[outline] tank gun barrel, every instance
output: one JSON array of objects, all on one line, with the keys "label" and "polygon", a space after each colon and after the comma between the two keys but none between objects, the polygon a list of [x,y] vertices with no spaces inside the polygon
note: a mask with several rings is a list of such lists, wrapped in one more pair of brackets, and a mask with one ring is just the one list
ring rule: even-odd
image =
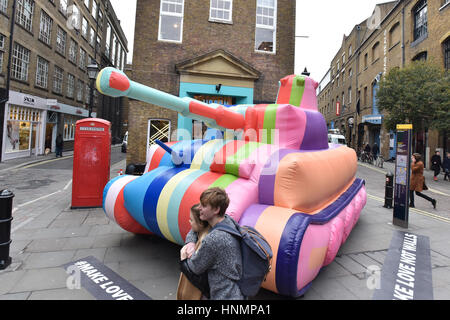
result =
[{"label": "tank gun barrel", "polygon": [[218,105],[210,105],[188,97],[181,98],[130,80],[122,71],[111,67],[108,67],[101,70],[97,77],[96,86],[100,93],[114,97],[118,97],[125,96],[137,100],[160,106],[177,112],[184,116],[195,120],[204,121],[215,126],[220,129],[244,129],[245,120],[243,115],[227,109],[228,108]]}]

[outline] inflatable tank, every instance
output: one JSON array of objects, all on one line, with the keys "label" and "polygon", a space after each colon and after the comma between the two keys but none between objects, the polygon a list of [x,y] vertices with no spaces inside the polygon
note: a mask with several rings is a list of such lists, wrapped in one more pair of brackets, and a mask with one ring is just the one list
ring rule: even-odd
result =
[{"label": "inflatable tank", "polygon": [[271,245],[273,253],[272,268],[262,286],[266,289],[282,295],[296,297],[304,294],[321,269],[331,263],[354,227],[366,202],[364,181],[356,178],[357,158],[354,150],[342,145],[328,143],[326,120],[318,111],[316,94],[317,82],[306,76],[291,75],[280,80],[277,101],[273,104],[224,106],[204,103],[190,98],[180,98],[132,81],[121,71],[108,67],[99,72],[96,82],[97,89],[103,94],[115,97],[124,96],[173,110],[184,116],[203,121],[217,132],[211,138],[160,143],[150,146],[145,171],[142,176],[122,175],[111,180],[104,188],[103,207],[106,215],[124,229],[133,233],[152,233],[182,246],[190,228],[189,217],[191,206],[199,202],[200,194],[209,187],[220,187],[225,189],[231,201],[226,213],[243,225],[252,226],[265,236]]}]

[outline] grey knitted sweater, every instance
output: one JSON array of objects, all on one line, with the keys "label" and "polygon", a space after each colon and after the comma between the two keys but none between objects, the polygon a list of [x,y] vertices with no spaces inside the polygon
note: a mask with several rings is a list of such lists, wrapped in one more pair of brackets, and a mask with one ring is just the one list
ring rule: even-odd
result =
[{"label": "grey knitted sweater", "polygon": [[[242,274],[242,260],[239,240],[227,232],[219,230],[211,230],[204,238],[200,247],[191,257],[187,262],[190,269],[195,273],[199,275],[208,271],[208,278],[210,289],[210,300],[235,300],[244,299],[237,282],[240,278]],[[186,238],[186,243],[197,241],[197,233],[190,230]],[[233,226],[232,218],[225,214],[224,223]]]}]

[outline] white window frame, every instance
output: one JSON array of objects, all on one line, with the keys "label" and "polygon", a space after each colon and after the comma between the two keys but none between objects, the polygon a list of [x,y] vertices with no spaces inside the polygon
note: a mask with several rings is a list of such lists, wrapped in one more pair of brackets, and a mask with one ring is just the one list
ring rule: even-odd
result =
[{"label": "white window frame", "polygon": [[67,32],[59,26],[57,26],[56,41],[56,51],[61,54],[65,56],[67,39]]},{"label": "white window frame", "polygon": [[37,58],[36,79],[36,86],[47,89],[48,85],[48,81],[49,65],[49,61],[39,56]]},{"label": "white window frame", "polygon": [[59,3],[59,11],[65,16],[67,16],[67,10],[68,4],[68,0],[60,0]]},{"label": "white window frame", "polygon": [[[210,6],[209,21],[220,22],[232,23],[232,18],[233,0],[210,0]],[[222,11],[223,13],[228,12],[229,14],[229,19],[220,18],[212,16],[213,10],[218,11]],[[218,6],[219,1],[222,1],[222,3],[229,3],[230,5],[230,9],[220,8]],[[215,3],[217,7],[213,7],[213,3]]]},{"label": "white window frame", "polygon": [[[256,15],[255,36],[255,52],[261,53],[276,54],[276,41],[277,27],[276,29],[277,23],[277,0],[273,0],[274,2],[274,8],[262,5],[258,5],[258,1],[265,1],[263,0],[257,0],[256,5]],[[273,50],[271,51],[258,50],[256,46],[256,35],[257,29],[263,29],[272,30],[273,32]],[[272,17],[261,14],[258,14],[258,9],[259,7],[263,8],[272,9],[274,10],[274,14]],[[273,25],[271,26],[264,24],[260,24],[257,22],[259,16],[264,19],[264,18],[273,19]]]},{"label": "white window frame", "polygon": [[[158,118],[154,118],[152,119],[148,119],[147,136],[147,153],[146,158],[148,158],[148,154],[150,146],[151,146],[150,142],[151,142],[150,138],[151,126],[151,122],[154,121],[163,121],[168,122],[168,131],[167,138],[170,143],[171,139],[171,120],[167,119]],[[159,138],[158,136],[157,138]]]},{"label": "white window frame", "polygon": [[24,81],[28,81],[28,68],[30,63],[30,59],[31,51],[23,46],[15,42],[13,49],[11,77],[18,80]]},{"label": "white window frame", "polygon": [[8,0],[0,0],[0,12],[2,12],[6,14],[7,12],[8,4]]},{"label": "white window frame", "polygon": [[40,25],[39,35],[39,39],[48,45],[52,44],[51,43],[51,34],[53,22],[53,19],[43,10],[41,10]]},{"label": "white window frame", "polygon": [[75,77],[74,75],[69,73],[68,75],[67,86],[67,97],[70,98],[74,98],[74,93],[75,81]]},{"label": "white window frame", "polygon": [[89,24],[86,18],[86,17],[83,16],[82,19],[82,28],[81,32],[82,36],[86,39],[88,39],[88,36]]},{"label": "white window frame", "polygon": [[350,86],[348,89],[348,103],[351,104],[352,102],[352,89]]},{"label": "white window frame", "polygon": [[77,92],[77,96],[76,100],[82,102],[83,100],[83,94],[84,82],[82,80],[78,79],[77,82],[77,87],[76,85]]},{"label": "white window frame", "polygon": [[62,94],[63,91],[62,91],[64,76],[64,70],[61,68],[55,65],[53,80],[53,92],[57,93],[58,94]]},{"label": "white window frame", "polygon": [[69,49],[69,61],[73,62],[75,65],[77,62],[77,45],[76,41],[71,38]]},{"label": "white window frame", "polygon": [[80,46],[79,51],[79,68],[83,70],[85,70],[86,66],[86,56],[87,54],[85,50]]},{"label": "white window frame", "polygon": [[18,24],[22,26],[27,30],[31,32],[32,30],[32,25],[34,10],[34,1],[32,0],[17,0],[16,16],[16,20]]},{"label": "white window frame", "polygon": [[96,0],[93,0],[92,5],[92,16],[95,18],[93,19],[97,19],[98,6]]},{"label": "white window frame", "polygon": [[91,25],[90,27],[89,38],[89,44],[93,47],[95,46],[95,42],[96,38],[95,40],[96,34],[94,29]]},{"label": "white window frame", "polygon": [[70,140],[74,140],[75,126],[76,122],[78,119],[73,116],[66,114],[64,116],[64,133],[63,140],[66,141]]},{"label": "white window frame", "polygon": [[[161,41],[177,43],[182,43],[183,35],[184,13],[184,0],[181,0],[182,12],[180,13],[173,12],[167,11],[163,11],[163,5],[166,4],[170,5],[173,4],[179,5],[179,3],[174,0],[161,0],[160,3],[159,25],[158,30],[158,41]],[[180,21],[181,26],[180,31],[180,39],[178,40],[166,39],[161,38],[161,26],[162,16],[169,16],[180,17],[181,19],[181,23]]]}]

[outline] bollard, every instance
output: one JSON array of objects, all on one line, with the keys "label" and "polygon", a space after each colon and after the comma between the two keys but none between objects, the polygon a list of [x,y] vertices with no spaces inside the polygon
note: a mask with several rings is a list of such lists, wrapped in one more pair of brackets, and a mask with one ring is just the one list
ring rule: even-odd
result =
[{"label": "bollard", "polygon": [[0,270],[7,268],[11,263],[11,258],[9,255],[11,241],[10,237],[11,231],[12,211],[12,201],[14,194],[10,190],[4,189],[6,190],[0,190]]},{"label": "bollard", "polygon": [[394,177],[392,172],[388,172],[386,175],[385,195],[385,202],[383,207],[388,208],[393,208],[392,204],[393,200],[393,177]]}]

